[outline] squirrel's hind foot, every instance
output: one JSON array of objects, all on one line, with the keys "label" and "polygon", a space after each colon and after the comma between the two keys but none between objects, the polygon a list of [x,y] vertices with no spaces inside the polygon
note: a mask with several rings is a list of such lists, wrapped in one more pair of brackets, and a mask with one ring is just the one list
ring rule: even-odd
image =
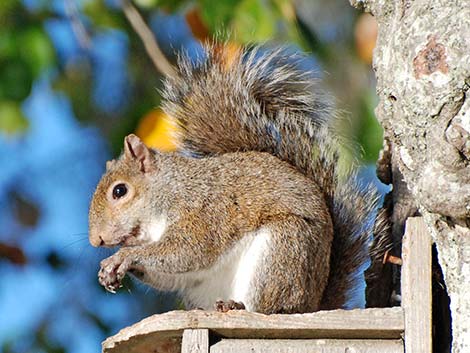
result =
[{"label": "squirrel's hind foot", "polygon": [[236,302],[233,300],[224,301],[222,300],[217,300],[214,306],[215,310],[218,312],[227,312],[231,310],[246,310],[245,305],[241,302]]}]

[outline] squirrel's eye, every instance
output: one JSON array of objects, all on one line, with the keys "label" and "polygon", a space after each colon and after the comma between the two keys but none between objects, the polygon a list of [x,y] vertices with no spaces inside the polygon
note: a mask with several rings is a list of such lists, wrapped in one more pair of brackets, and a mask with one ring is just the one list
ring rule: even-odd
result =
[{"label": "squirrel's eye", "polygon": [[112,194],[114,199],[117,199],[123,197],[127,192],[127,188],[125,184],[118,184],[113,188],[113,192]]}]

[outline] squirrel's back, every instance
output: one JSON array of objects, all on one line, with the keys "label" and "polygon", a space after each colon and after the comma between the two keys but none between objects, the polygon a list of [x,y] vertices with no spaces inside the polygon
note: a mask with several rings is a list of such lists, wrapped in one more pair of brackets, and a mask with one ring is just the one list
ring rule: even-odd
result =
[{"label": "squirrel's back", "polygon": [[294,58],[282,49],[264,52],[258,47],[241,51],[229,58],[225,50],[209,47],[205,59],[196,64],[185,58],[179,59],[178,76],[167,79],[163,93],[165,99],[164,108],[180,127],[179,141],[183,152],[196,157],[240,151],[256,151],[267,152],[289,163],[317,183],[323,192],[333,222],[334,236],[331,254],[329,280],[323,296],[321,309],[345,308],[354,290],[360,288],[361,269],[368,260],[367,244],[370,239],[376,202],[375,193],[358,186],[353,176],[340,175],[338,168],[339,151],[342,146],[342,138],[335,128],[338,122],[331,99],[318,87],[318,83],[312,74],[299,69],[299,58]]}]

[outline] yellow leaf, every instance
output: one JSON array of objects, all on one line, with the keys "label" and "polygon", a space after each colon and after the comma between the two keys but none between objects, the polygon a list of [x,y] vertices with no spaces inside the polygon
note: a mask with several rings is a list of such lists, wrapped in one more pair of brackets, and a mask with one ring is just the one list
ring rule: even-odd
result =
[{"label": "yellow leaf", "polygon": [[175,151],[177,147],[176,140],[174,136],[177,130],[177,126],[172,121],[162,110],[152,110],[142,117],[135,133],[139,136],[146,145],[166,152]]},{"label": "yellow leaf", "polygon": [[368,64],[372,63],[373,51],[376,43],[377,33],[378,32],[377,23],[374,17],[369,14],[361,14],[356,24],[355,29],[355,42],[357,53],[361,60]]}]

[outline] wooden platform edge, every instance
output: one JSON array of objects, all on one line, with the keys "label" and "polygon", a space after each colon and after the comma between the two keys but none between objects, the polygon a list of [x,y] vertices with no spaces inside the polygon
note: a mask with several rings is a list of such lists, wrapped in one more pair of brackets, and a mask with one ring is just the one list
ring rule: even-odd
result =
[{"label": "wooden platform edge", "polygon": [[115,335],[108,338],[102,343],[103,352],[133,351],[132,347],[139,341],[177,340],[181,340],[185,329],[208,329],[213,333],[221,337],[230,338],[271,338],[286,339],[293,338],[302,339],[325,338],[346,338],[386,339],[401,338],[404,330],[404,315],[400,306],[392,308],[382,308],[343,310],[322,311],[314,313],[288,315],[284,314],[268,315],[243,311],[233,311],[226,313],[222,313],[198,310],[186,311],[175,311],[151,316],[131,326],[124,328]]},{"label": "wooden platform edge", "polygon": [[432,240],[422,217],[409,217],[406,223],[405,234],[403,239],[402,254],[403,263],[401,281],[402,291],[402,306],[404,310],[405,318],[405,347],[407,352],[420,353],[427,353],[432,351],[432,289],[431,285],[432,267],[432,256],[431,252]]}]

